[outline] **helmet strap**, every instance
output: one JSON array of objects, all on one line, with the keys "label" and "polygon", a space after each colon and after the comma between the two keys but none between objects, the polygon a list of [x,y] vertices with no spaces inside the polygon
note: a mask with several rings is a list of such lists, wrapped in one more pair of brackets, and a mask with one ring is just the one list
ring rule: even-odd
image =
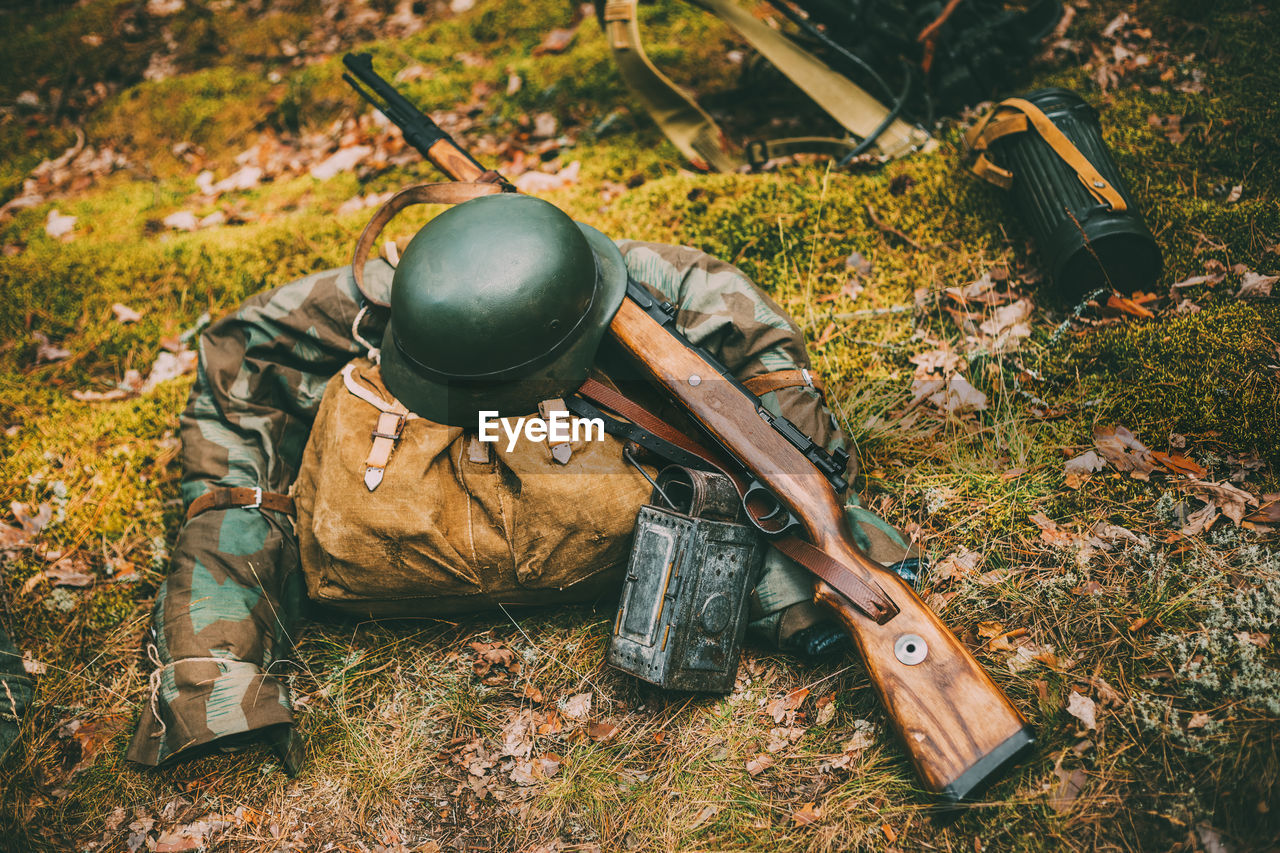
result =
[{"label": "helmet strap", "polygon": [[461,203],[481,196],[496,194],[503,191],[501,186],[493,183],[474,182],[443,182],[415,185],[398,192],[380,207],[366,226],[358,239],[352,263],[352,271],[357,287],[367,303],[387,308],[387,303],[371,297],[364,284],[364,270],[374,243],[387,224],[402,210],[416,204],[432,204],[451,205]]}]

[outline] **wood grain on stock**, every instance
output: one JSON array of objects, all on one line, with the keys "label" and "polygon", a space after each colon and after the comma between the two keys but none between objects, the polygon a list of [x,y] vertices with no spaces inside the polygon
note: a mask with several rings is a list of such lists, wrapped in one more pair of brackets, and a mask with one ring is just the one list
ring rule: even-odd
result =
[{"label": "wood grain on stock", "polygon": [[[958,801],[971,792],[1032,740],[1026,721],[958,639],[897,575],[873,562],[851,545],[840,501],[818,470],[794,447],[757,416],[753,405],[740,391],[726,382],[697,354],[678,344],[636,304],[625,299],[609,328],[615,339],[687,408],[700,425],[736,454],[760,481],[800,519],[810,542],[865,580],[880,586],[901,609],[899,614],[880,626],[857,610],[825,583],[817,583],[815,599],[836,611],[865,660],[868,672],[926,788]],[[910,667],[895,656],[894,643],[905,634],[918,634],[929,647],[924,661]]]},{"label": "wood grain on stock", "polygon": [[431,163],[453,180],[469,182],[478,180],[484,173],[484,169],[462,150],[450,139],[444,138],[434,143],[428,151],[427,156]]}]

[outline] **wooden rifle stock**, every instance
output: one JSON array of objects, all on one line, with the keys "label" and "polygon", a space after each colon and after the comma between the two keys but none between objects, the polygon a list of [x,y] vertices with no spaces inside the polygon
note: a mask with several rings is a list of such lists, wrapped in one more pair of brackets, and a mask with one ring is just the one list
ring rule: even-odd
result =
[{"label": "wooden rifle stock", "polygon": [[806,539],[848,571],[887,594],[899,611],[881,624],[869,617],[824,581],[815,583],[815,599],[833,610],[853,638],[892,723],[926,788],[954,802],[975,794],[1034,742],[1027,722],[959,640],[898,575],[864,556],[851,540],[841,502],[823,475],[792,445],[758,416],[755,402],[727,381],[715,381],[718,373],[702,356],[678,343],[653,318],[631,300],[625,300],[609,327],[614,338],[698,423],[709,436],[765,487],[800,521]]},{"label": "wooden rifle stock", "polygon": [[[648,372],[749,475],[757,479],[800,521],[806,540],[845,569],[892,600],[898,611],[878,623],[824,581],[815,581],[815,600],[832,609],[854,640],[893,726],[926,788],[955,803],[974,795],[1035,742],[1027,722],[959,640],[897,574],[867,558],[852,542],[841,503],[828,481],[804,455],[758,416],[754,400],[726,381],[719,381],[716,369],[695,352],[682,345],[631,299],[625,299],[610,325],[611,336]],[[426,153],[427,159],[454,181],[492,181],[513,189],[498,173],[486,171],[448,136],[436,141]]]}]

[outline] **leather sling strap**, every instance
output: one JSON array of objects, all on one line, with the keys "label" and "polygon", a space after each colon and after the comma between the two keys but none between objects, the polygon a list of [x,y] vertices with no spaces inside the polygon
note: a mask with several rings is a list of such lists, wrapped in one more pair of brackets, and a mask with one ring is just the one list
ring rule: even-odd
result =
[{"label": "leather sling strap", "polygon": [[1076,174],[1082,185],[1097,201],[1116,213],[1127,211],[1127,205],[1117,189],[1099,173],[1093,165],[1043,111],[1025,99],[1009,98],[999,104],[964,135],[966,144],[974,158],[969,168],[980,177],[1007,190],[1012,185],[1013,177],[1012,172],[993,163],[986,154],[992,142],[1005,136],[1034,129],[1052,149]]},{"label": "leather sling strap", "polygon": [[[882,624],[898,612],[898,608],[882,590],[853,573],[818,549],[794,535],[770,538],[775,547],[837,590],[854,606],[870,618]],[[619,392],[589,377],[578,390],[578,394],[609,409],[684,451],[698,457],[732,481],[741,496],[747,487],[734,464],[728,462],[718,453],[708,449]]]},{"label": "leather sling strap", "polygon": [[757,396],[773,391],[791,387],[811,387],[821,395],[825,396],[825,389],[822,381],[806,368],[781,370],[758,375],[742,381],[743,385],[750,391]]},{"label": "leather sling strap", "polygon": [[[697,103],[657,69],[644,51],[636,16],[636,0],[608,0],[603,15],[607,38],[624,81],[641,99],[664,133],[697,168],[726,172],[738,169],[744,161],[732,154],[722,131]],[[729,25],[840,124],[860,139],[875,133],[890,111],[857,85],[754,16],[734,0],[694,0]],[[825,137],[805,137],[752,143],[747,152],[747,160],[756,168],[769,159],[800,151],[845,154],[857,147],[857,141]],[[923,129],[896,118],[879,134],[870,151],[884,161],[905,155],[923,147],[930,139]]]},{"label": "leather sling strap", "polygon": [[482,196],[504,192],[502,184],[484,181],[474,182],[448,182],[414,185],[398,192],[380,207],[365,227],[358,239],[352,263],[352,271],[357,287],[362,295],[369,303],[382,307],[388,307],[386,302],[372,297],[364,285],[364,267],[368,260],[374,243],[386,224],[405,208],[417,204],[436,204],[449,205],[461,203]]},{"label": "leather sling strap", "polygon": [[239,508],[257,508],[285,513],[290,516],[295,516],[295,508],[293,499],[286,495],[265,491],[260,488],[238,487],[215,487],[191,502],[184,519],[188,521],[206,511],[214,509]]}]

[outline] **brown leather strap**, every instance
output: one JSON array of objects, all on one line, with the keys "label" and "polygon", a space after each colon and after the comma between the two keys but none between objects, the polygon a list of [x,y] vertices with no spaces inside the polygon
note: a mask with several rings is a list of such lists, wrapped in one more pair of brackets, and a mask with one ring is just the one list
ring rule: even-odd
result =
[{"label": "brown leather strap", "polygon": [[458,204],[481,196],[501,193],[505,190],[501,184],[485,180],[490,173],[486,173],[478,182],[456,182],[423,184],[412,186],[398,192],[380,207],[366,226],[358,239],[352,263],[352,271],[357,287],[366,300],[373,304],[386,307],[387,303],[372,297],[364,285],[364,267],[369,258],[373,244],[388,222],[404,209],[415,204]]},{"label": "brown leather strap", "polygon": [[985,153],[993,140],[1014,133],[1034,129],[1059,157],[1071,167],[1086,190],[1100,203],[1106,205],[1114,212],[1125,212],[1127,205],[1117,189],[1099,173],[1095,167],[1040,109],[1025,99],[1009,98],[999,104],[965,135],[965,140],[970,152],[976,156],[970,167],[978,176],[1006,189],[1012,184],[1013,174],[989,160]]},{"label": "brown leather strap", "polygon": [[279,512],[292,516],[296,514],[293,499],[286,495],[265,491],[260,488],[234,487],[215,487],[190,503],[185,517],[188,521],[201,513],[213,509],[240,508],[257,508]]},{"label": "brown leather strap", "polygon": [[758,375],[742,381],[743,385],[754,394],[759,396],[769,392],[791,387],[812,387],[821,395],[825,395],[824,386],[820,379],[806,368],[780,370]]},{"label": "brown leather strap", "polygon": [[[882,590],[853,573],[846,567],[812,545],[792,535],[771,538],[771,542],[780,551],[829,584],[865,615],[879,623],[885,622],[899,612],[898,607]],[[708,449],[619,392],[589,377],[577,391],[580,395],[615,412],[672,444],[701,458],[732,481],[741,496],[750,484],[744,480],[737,464],[728,462],[718,453]],[[745,506],[748,512],[754,514],[752,506]]]}]

